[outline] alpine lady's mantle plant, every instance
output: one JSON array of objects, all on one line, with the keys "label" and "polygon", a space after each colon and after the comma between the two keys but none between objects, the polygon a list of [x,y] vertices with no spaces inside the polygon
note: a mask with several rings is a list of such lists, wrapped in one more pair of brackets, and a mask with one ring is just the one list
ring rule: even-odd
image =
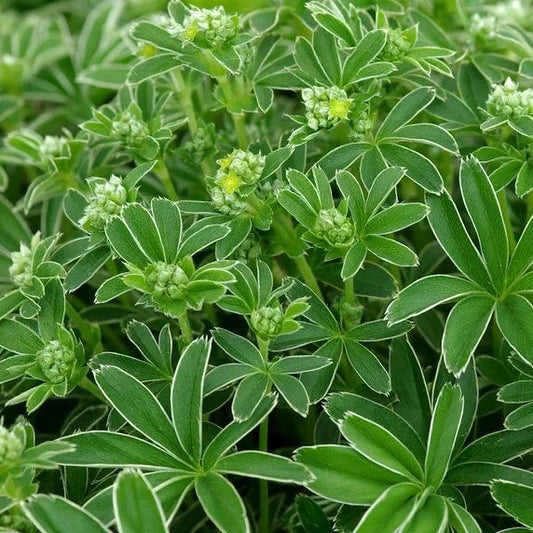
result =
[{"label": "alpine lady's mantle plant", "polygon": [[27,533],[251,532],[460,533],[533,530],[533,8],[529,0],[427,2],[327,0],[303,2],[225,2],[217,8],[174,0],[6,1],[0,9],[0,302],[0,530]]}]

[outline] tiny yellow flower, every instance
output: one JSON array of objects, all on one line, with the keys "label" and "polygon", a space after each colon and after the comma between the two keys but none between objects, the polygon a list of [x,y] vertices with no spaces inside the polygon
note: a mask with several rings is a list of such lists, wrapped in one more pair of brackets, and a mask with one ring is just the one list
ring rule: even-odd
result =
[{"label": "tiny yellow flower", "polygon": [[342,120],[346,119],[347,117],[351,101],[347,99],[332,99],[329,104],[329,113],[330,117]]},{"label": "tiny yellow flower", "polygon": [[238,176],[235,171],[231,170],[225,177],[219,180],[219,185],[226,194],[232,194],[237,191],[241,184],[242,184],[242,180]]}]

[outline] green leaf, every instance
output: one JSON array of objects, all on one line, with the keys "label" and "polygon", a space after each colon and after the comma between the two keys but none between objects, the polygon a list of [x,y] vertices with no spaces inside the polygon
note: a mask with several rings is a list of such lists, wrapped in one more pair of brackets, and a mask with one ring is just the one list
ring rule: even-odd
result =
[{"label": "green leaf", "polygon": [[249,523],[246,514],[244,503],[233,485],[219,474],[212,472],[207,472],[202,476],[198,476],[195,481],[195,487],[198,498],[203,508],[207,515],[220,531],[224,533],[249,533],[250,529]]},{"label": "green leaf", "polygon": [[105,303],[131,290],[129,286],[124,283],[124,274],[119,274],[105,280],[95,293],[95,303]]},{"label": "green leaf", "polygon": [[455,305],[447,318],[442,341],[442,351],[447,369],[456,375],[462,374],[487,328],[493,313],[496,303],[494,299],[487,295],[473,295],[465,298]]},{"label": "green leaf", "polygon": [[394,132],[393,138],[406,142],[415,142],[437,147],[453,154],[457,154],[459,149],[453,136],[446,130],[442,127],[434,124],[418,123],[401,127]]},{"label": "green leaf", "polygon": [[140,531],[149,531],[155,533],[164,533],[168,532],[162,507],[154,491],[142,474],[129,471],[123,471],[118,476],[115,483],[113,494],[113,504],[119,533],[136,533]]},{"label": "green leaf", "polygon": [[508,240],[503,217],[496,194],[488,177],[477,159],[471,157],[461,162],[460,177],[460,186],[464,202],[479,240],[481,250],[493,283],[497,290],[501,291],[505,282],[505,276],[507,268],[508,254]]},{"label": "green leaf", "polygon": [[337,425],[341,424],[347,414],[354,413],[364,417],[387,429],[413,453],[420,463],[423,461],[426,453],[425,445],[409,424],[404,419],[389,408],[365,397],[359,395],[346,392],[340,393],[332,393],[327,398],[324,408],[328,415]]},{"label": "green leaf", "polygon": [[95,380],[102,392],[112,405],[125,419],[131,425],[155,443],[163,447],[172,455],[181,452],[180,447],[170,420],[158,400],[146,386],[138,380],[118,367],[104,366],[94,371]]},{"label": "green leaf", "polygon": [[272,363],[272,369],[277,373],[289,374],[298,373],[311,372],[325,367],[331,364],[331,359],[314,355],[297,355],[293,356],[285,356]]},{"label": "green leaf", "polygon": [[138,40],[149,42],[164,50],[175,52],[180,52],[182,46],[181,41],[170,35],[168,31],[157,25],[147,21],[139,21],[131,29],[131,33],[132,37]]},{"label": "green leaf", "polygon": [[432,102],[435,97],[435,91],[428,87],[419,87],[402,98],[389,113],[382,123],[377,135],[377,139],[383,139],[390,136],[401,127],[406,125],[412,120]]},{"label": "green leaf", "polygon": [[250,341],[225,329],[217,328],[213,332],[213,337],[216,343],[233,359],[239,362],[258,368],[262,368],[264,363],[260,351]]},{"label": "green leaf", "polygon": [[196,462],[200,460],[202,449],[202,403],[204,384],[204,380],[211,349],[211,341],[201,338],[192,342],[182,354],[175,372],[171,388],[171,401],[172,419],[180,444],[188,455]]},{"label": "green leaf", "polygon": [[351,246],[343,260],[341,276],[344,280],[351,278],[357,273],[362,266],[366,258],[367,252],[364,242],[358,241]]},{"label": "green leaf", "polygon": [[423,219],[428,214],[428,209],[425,204],[417,203],[409,203],[405,204],[396,204],[385,209],[372,216],[368,221],[365,227],[365,234],[383,235],[396,232],[412,225]]},{"label": "green leaf", "polygon": [[444,275],[433,275],[420,279],[403,289],[389,305],[386,311],[386,318],[390,323],[394,324],[411,317],[416,316],[438,305],[469,294],[480,291],[479,287],[470,281],[456,276]]},{"label": "green leaf", "polygon": [[60,464],[76,466],[87,466],[107,468],[138,467],[153,468],[175,468],[179,469],[183,467],[176,459],[160,448],[136,437],[109,431],[90,431],[73,434],[67,437],[63,437],[60,441],[69,443],[75,446],[74,450],[58,457],[57,460]]},{"label": "green leaf", "polygon": [[447,498],[448,511],[449,513],[449,522],[451,526],[453,526],[457,533],[482,533],[480,528],[473,516],[465,509]]},{"label": "green leaf", "polygon": [[35,354],[43,348],[44,344],[42,340],[33,330],[19,322],[11,319],[5,319],[0,321],[0,346],[6,350],[17,354],[28,355]]},{"label": "green leaf", "polygon": [[151,204],[151,208],[156,227],[163,247],[165,259],[169,264],[176,260],[182,232],[182,221],[180,211],[176,203],[164,198],[153,198]]},{"label": "green leaf", "polygon": [[298,37],[294,46],[294,58],[298,66],[306,76],[311,76],[316,82],[321,83],[327,86],[331,83],[311,45],[307,40],[301,37]]},{"label": "green leaf", "polygon": [[391,326],[387,321],[382,319],[364,322],[355,327],[345,334],[345,338],[346,338],[356,341],[367,342],[371,342],[389,339],[402,335],[412,329],[412,325],[407,322],[402,322]]},{"label": "green leaf", "polygon": [[386,200],[405,174],[405,170],[399,167],[390,167],[383,170],[373,179],[366,201],[366,211],[369,216],[373,215]]},{"label": "green leaf", "polygon": [[425,471],[426,485],[431,486],[436,490],[445,478],[460,426],[464,405],[464,401],[459,387],[446,383],[442,389],[437,399],[433,414],[428,440],[427,453],[424,467]]},{"label": "green leaf", "polygon": [[414,516],[409,522],[404,531],[409,531],[409,533],[426,533],[430,531],[436,533],[444,533],[448,525],[448,508],[446,504],[447,500],[443,497],[439,495],[430,495],[416,512]]},{"label": "green leaf", "polygon": [[332,85],[341,85],[341,64],[338,51],[338,43],[334,36],[329,32],[318,26],[313,33],[313,49],[317,51],[320,64],[328,77]]},{"label": "green leaf", "polygon": [[69,271],[65,279],[65,290],[71,292],[77,289],[90,280],[110,258],[111,256],[108,245],[104,246],[101,246],[89,251],[79,259]]},{"label": "green leaf", "polygon": [[241,381],[236,390],[232,404],[232,413],[236,421],[243,421],[249,418],[267,393],[269,382],[269,377],[264,373],[257,372],[246,377]]},{"label": "green leaf", "polygon": [[217,462],[214,468],[219,472],[275,481],[278,482],[301,484],[312,480],[309,473],[303,465],[294,462],[287,458],[269,453],[256,451],[241,451],[224,457]]},{"label": "green leaf", "polygon": [[0,195],[0,241],[5,249],[11,252],[19,249],[21,243],[29,244],[31,237],[31,232],[25,220],[19,215],[18,210],[13,207],[4,197]]},{"label": "green leaf", "polygon": [[533,508],[531,504],[533,500],[533,488],[518,484],[502,480],[496,480],[491,485],[491,494],[501,508],[508,514],[524,525],[529,527],[533,527]]},{"label": "green leaf", "polygon": [[466,447],[460,453],[454,460],[454,464],[459,464],[469,462],[481,461],[495,463],[505,463],[528,453],[533,450],[533,432],[527,429],[517,430],[503,430],[485,435],[475,440]]},{"label": "green leaf", "polygon": [[165,255],[159,233],[151,214],[147,209],[139,204],[130,204],[121,212],[121,219],[129,229],[133,238],[145,255],[153,262],[165,260]]},{"label": "green leaf", "polygon": [[422,188],[431,193],[441,194],[443,189],[443,180],[441,175],[437,168],[432,161],[418,152],[404,146],[397,144],[391,144],[387,142],[380,145],[381,152],[390,165],[404,168],[408,177]]},{"label": "green leaf", "polygon": [[117,217],[111,220],[105,227],[105,232],[108,240],[115,252],[125,261],[141,268],[145,267],[149,262],[149,257],[145,255],[140,246],[122,219]]},{"label": "green leaf", "polygon": [[306,390],[301,381],[294,377],[287,374],[272,374],[271,377],[275,386],[292,409],[305,418],[308,412],[309,404],[309,398]]},{"label": "green leaf", "polygon": [[41,309],[38,316],[38,327],[41,338],[46,341],[50,341],[56,338],[59,327],[63,325],[65,312],[65,295],[63,287],[59,279],[53,278],[45,285],[45,292],[41,302]]},{"label": "green leaf", "polygon": [[342,85],[345,86],[355,81],[361,69],[375,59],[385,44],[386,40],[386,33],[382,29],[378,29],[366,33],[358,43],[344,62],[342,73]]},{"label": "green leaf", "polygon": [[260,424],[269,414],[276,405],[276,396],[272,395],[264,397],[248,419],[244,421],[233,421],[222,429],[213,439],[206,448],[203,457],[203,464],[204,468],[211,468],[219,458],[223,455],[245,436]]},{"label": "green leaf", "polygon": [[315,478],[306,485],[309,490],[318,495],[332,501],[354,505],[371,505],[389,486],[405,481],[404,477],[384,468],[377,464],[370,461],[350,447],[337,445],[323,445],[311,447],[302,447],[297,450],[295,455],[296,461],[303,463]]},{"label": "green leaf", "polygon": [[395,533],[402,524],[409,516],[415,504],[416,500],[415,496],[420,489],[418,486],[412,483],[400,483],[389,488],[377,499],[364,515],[353,533],[374,533],[379,530],[382,533]]},{"label": "green leaf", "polygon": [[418,481],[422,480],[424,476],[421,466],[411,451],[388,430],[380,425],[355,413],[349,413],[345,418],[340,427],[342,434],[356,450],[373,462],[409,480]]},{"label": "green leaf", "polygon": [[44,533],[69,533],[73,531],[82,531],[85,533],[109,533],[109,530],[99,521],[82,508],[75,504],[59,496],[52,495],[36,494],[23,504],[23,508],[25,513],[39,530]]},{"label": "green leaf", "polygon": [[195,226],[191,226],[188,231],[184,234],[183,239],[178,252],[178,257],[184,257],[191,256],[195,254],[226,236],[231,231],[229,227],[218,224],[201,227],[196,231],[194,231]]},{"label": "green leaf", "polygon": [[387,262],[400,266],[415,266],[419,263],[416,255],[410,248],[403,244],[392,239],[375,235],[368,235],[365,239],[368,248],[373,254]]},{"label": "green leaf", "polygon": [[502,301],[498,301],[496,305],[496,321],[500,330],[507,341],[527,363],[533,364],[533,305],[523,296],[510,294]]},{"label": "green leaf", "polygon": [[527,271],[533,262],[533,215],[528,221],[523,231],[510,260],[508,271],[508,277],[509,281],[514,281],[520,277],[523,273]]},{"label": "green leaf", "polygon": [[431,418],[431,410],[429,396],[425,379],[420,363],[412,347],[405,336],[393,340],[390,347],[390,370],[392,390],[398,400],[394,405],[394,410],[408,422],[422,439],[426,440]]},{"label": "green leaf", "polygon": [[3,295],[0,299],[0,320],[1,320],[17,309],[25,300],[27,298],[17,289]]},{"label": "green leaf", "polygon": [[533,403],[529,403],[518,408],[513,411],[506,417],[505,422],[505,426],[513,430],[519,430],[533,426]]},{"label": "green leaf", "polygon": [[388,394],[391,389],[390,377],[387,372],[378,359],[370,350],[361,344],[350,339],[344,339],[345,349],[345,354],[350,364],[363,381],[373,390],[382,394]]},{"label": "green leaf", "polygon": [[478,251],[475,247],[459,215],[457,208],[448,193],[438,196],[430,194],[426,194],[426,203],[430,209],[427,219],[440,245],[459,270],[469,278],[490,292],[493,286],[486,268]]},{"label": "green leaf", "polygon": [[180,66],[180,64],[175,54],[169,53],[156,55],[138,63],[132,68],[128,76],[128,82],[132,84],[137,84],[154,77],[170,71]]},{"label": "green leaf", "polygon": [[504,385],[498,392],[498,400],[505,403],[520,403],[533,401],[533,380],[522,380],[522,379],[515,382]]},{"label": "green leaf", "polygon": [[344,144],[333,149],[317,161],[314,166],[321,168],[329,179],[333,178],[333,177],[337,171],[348,168],[366,151],[371,148],[371,145],[363,142],[355,142],[353,143]]}]

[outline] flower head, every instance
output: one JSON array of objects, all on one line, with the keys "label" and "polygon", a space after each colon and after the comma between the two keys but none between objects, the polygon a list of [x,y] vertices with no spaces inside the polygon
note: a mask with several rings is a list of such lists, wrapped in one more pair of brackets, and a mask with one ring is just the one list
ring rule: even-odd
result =
[{"label": "flower head", "polygon": [[76,358],[75,353],[71,347],[63,344],[57,340],[51,340],[36,355],[37,361],[43,373],[48,381],[53,384],[59,384],[69,379],[75,366]]},{"label": "flower head", "polygon": [[316,236],[323,239],[333,246],[344,246],[349,244],[353,241],[354,235],[354,228],[350,221],[341,213],[335,208],[320,211],[317,216],[313,232]]},{"label": "flower head", "polygon": [[306,109],[306,116],[308,125],[311,129],[316,130],[323,128],[328,128],[347,118],[352,101],[347,95],[345,91],[336,86],[328,87],[314,86],[303,90],[302,93],[303,102]]},{"label": "flower head", "polygon": [[519,90],[518,84],[507,78],[504,84],[493,84],[491,93],[489,94],[487,102],[487,109],[490,114],[494,116],[507,119],[533,115],[533,89]]},{"label": "flower head", "polygon": [[411,49],[412,45],[409,40],[400,29],[394,28],[387,31],[387,39],[384,47],[380,54],[380,59],[386,61],[396,61],[401,60],[410,49]]},{"label": "flower head", "polygon": [[192,9],[184,20],[179,32],[181,38],[187,41],[203,40],[210,48],[218,48],[230,41],[237,35],[238,27],[238,21],[236,17],[228,15],[222,6],[211,9]]},{"label": "flower head", "polygon": [[153,296],[158,297],[165,296],[173,300],[178,300],[183,298],[185,291],[190,280],[184,271],[179,265],[166,263],[159,261],[147,266],[144,273],[145,279],[151,290]]},{"label": "flower head", "polygon": [[68,156],[68,148],[67,139],[64,137],[46,135],[43,140],[39,147],[39,151],[42,158],[52,158],[63,157]]},{"label": "flower head", "polygon": [[101,182],[96,182],[93,188],[93,193],[84,211],[84,216],[79,220],[80,225],[89,231],[102,229],[105,225],[113,216],[118,215],[127,201],[128,194],[120,177],[112,175],[109,180]]},{"label": "flower head", "polygon": [[279,335],[283,327],[284,315],[282,309],[278,306],[274,307],[268,306],[253,311],[250,318],[250,323],[255,332],[263,339],[272,339]]},{"label": "flower head", "polygon": [[33,252],[29,247],[22,243],[21,243],[19,251],[12,252],[10,257],[12,262],[11,266],[9,268],[9,273],[15,285],[19,287],[32,287],[33,266]]},{"label": "flower head", "polygon": [[133,147],[140,147],[144,142],[149,133],[148,127],[145,122],[136,117],[130,111],[126,111],[116,116],[111,125],[111,129],[110,133],[111,137],[122,142],[128,146]]}]

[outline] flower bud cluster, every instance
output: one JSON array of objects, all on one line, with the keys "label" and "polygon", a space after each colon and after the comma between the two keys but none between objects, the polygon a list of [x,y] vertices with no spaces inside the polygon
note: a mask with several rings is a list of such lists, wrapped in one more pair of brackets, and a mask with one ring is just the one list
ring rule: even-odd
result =
[{"label": "flower bud cluster", "polygon": [[37,531],[32,524],[22,513],[22,512],[18,506],[13,506],[0,515],[0,531],[4,531],[22,533],[28,533]]},{"label": "flower bud cluster", "polygon": [[261,256],[261,247],[256,237],[251,233],[237,248],[232,254],[231,258],[244,263],[250,263]]},{"label": "flower bud cluster", "polygon": [[487,109],[490,114],[494,116],[507,119],[533,115],[533,89],[519,90],[518,84],[507,78],[504,84],[493,84],[491,93],[489,94],[487,102]]},{"label": "flower bud cluster", "polygon": [[385,45],[380,54],[380,59],[386,61],[397,61],[402,59],[412,46],[410,42],[400,29],[394,28],[387,31],[387,39]]},{"label": "flower bud cluster", "polygon": [[497,26],[498,26],[496,17],[492,16],[485,16],[475,13],[472,17],[470,24],[469,32],[474,38],[484,40],[489,40],[494,38],[496,34]]},{"label": "flower bud cluster", "polygon": [[9,430],[3,426],[0,426],[0,472],[8,469],[17,463],[24,449],[24,444],[13,431]]},{"label": "flower bud cluster", "polygon": [[246,198],[261,177],[265,163],[265,157],[261,155],[239,149],[236,149],[227,156],[217,161],[219,167],[214,180],[214,184],[211,188],[211,194],[212,202],[216,209],[225,214],[238,214],[244,211],[247,205]]},{"label": "flower bud cluster", "polygon": [[335,208],[324,210],[320,210],[315,221],[313,232],[316,236],[326,241],[332,246],[344,246],[349,244],[353,241],[354,235],[354,228],[352,223],[341,213]]},{"label": "flower bud cluster", "polygon": [[237,35],[238,27],[238,20],[233,16],[228,15],[222,6],[211,9],[192,9],[185,19],[179,33],[184,40],[193,41],[200,39],[206,43],[210,48],[218,48],[230,41]]},{"label": "flower bud cluster", "polygon": [[302,93],[302,97],[306,112],[307,123],[310,128],[316,131],[321,128],[328,128],[347,118],[352,101],[347,95],[345,91],[336,86],[328,87],[315,86],[303,89]]},{"label": "flower bud cluster", "polygon": [[37,361],[43,373],[48,381],[53,384],[58,384],[68,380],[71,375],[75,365],[76,360],[76,356],[72,348],[63,344],[57,340],[52,340],[45,345],[45,347],[36,354]]},{"label": "flower bud cluster", "polygon": [[68,156],[68,148],[67,139],[64,137],[46,135],[43,140],[39,148],[40,155],[43,159],[48,158],[52,158],[63,157]]},{"label": "flower bud cluster", "polygon": [[183,148],[185,152],[190,159],[199,163],[203,161],[209,151],[214,145],[214,141],[213,136],[214,130],[205,125],[199,125],[199,126],[192,136],[190,140],[184,144]]},{"label": "flower bud cluster", "polygon": [[87,230],[92,231],[102,229],[105,225],[114,215],[118,215],[127,200],[127,191],[122,182],[121,178],[112,174],[110,179],[102,183],[96,183],[93,188],[93,194],[89,200],[89,202],[84,211],[84,216],[80,219],[79,224]]},{"label": "flower bud cluster", "polygon": [[491,10],[497,20],[508,22],[522,24],[529,18],[529,21],[531,13],[529,11],[531,8],[527,6],[520,0],[510,0],[506,2],[500,2],[493,6]]},{"label": "flower bud cluster", "polygon": [[149,133],[146,123],[136,117],[131,112],[127,111],[116,116],[112,122],[110,134],[112,138],[118,140],[131,147],[141,147]]},{"label": "flower bud cluster", "polygon": [[33,259],[33,251],[24,244],[21,244],[19,251],[12,252],[10,256],[12,263],[9,268],[9,272],[14,284],[18,287],[32,287],[32,279],[33,271],[32,267]]},{"label": "flower bud cluster", "polygon": [[159,261],[149,265],[144,272],[146,283],[149,285],[152,295],[156,297],[166,296],[173,300],[178,300],[182,298],[189,282],[189,278],[181,267],[175,264],[170,264]]},{"label": "flower bud cluster", "polygon": [[281,308],[279,307],[263,307],[253,311],[250,318],[250,322],[251,326],[257,334],[260,337],[264,339],[272,339],[278,336],[282,330],[284,319],[284,314]]},{"label": "flower bud cluster", "polygon": [[372,130],[373,124],[368,109],[362,109],[358,114],[356,118],[352,122],[351,136],[354,140],[358,140],[364,138],[367,133]]}]

